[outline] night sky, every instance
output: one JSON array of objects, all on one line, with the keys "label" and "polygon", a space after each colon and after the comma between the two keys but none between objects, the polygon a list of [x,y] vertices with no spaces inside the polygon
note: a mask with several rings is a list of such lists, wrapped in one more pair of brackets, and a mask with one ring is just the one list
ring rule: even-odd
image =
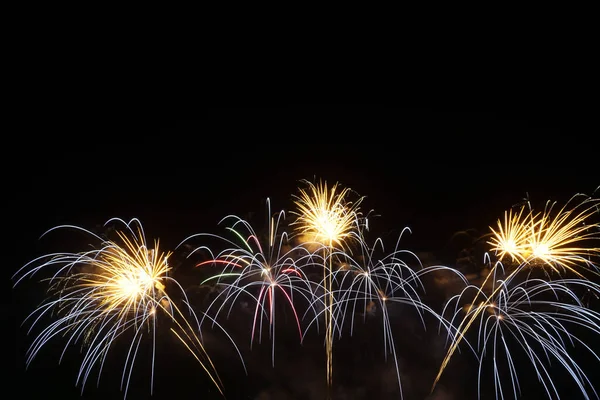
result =
[{"label": "night sky", "polygon": [[[5,166],[7,187],[5,194],[8,237],[4,267],[9,276],[32,258],[55,251],[78,251],[77,243],[40,234],[57,225],[71,224],[95,230],[112,217],[141,220],[149,242],[159,237],[162,249],[174,249],[185,238],[198,232],[225,233],[219,220],[230,213],[254,221],[257,228],[264,227],[267,198],[273,212],[293,209],[292,194],[296,194],[301,180],[336,182],[365,197],[360,210],[371,211],[369,235],[394,242],[404,227],[412,231],[401,240],[401,247],[414,252],[423,262],[457,267],[466,250],[478,264],[482,255],[472,242],[487,231],[507,209],[527,198],[538,207],[548,200],[563,202],[579,191],[591,195],[600,181],[590,133],[598,128],[576,112],[492,109],[480,111],[399,108],[382,105],[290,105],[270,108],[205,108],[196,120],[178,120],[149,115],[136,118],[97,114],[84,117],[48,116],[24,125],[12,149],[17,160]],[[271,342],[263,331],[263,341],[250,344],[251,316],[246,305],[239,304],[223,323],[242,351],[248,374],[222,331],[205,328],[206,347],[223,381],[227,399],[325,399],[325,367],[323,335],[311,329],[301,345],[290,314],[283,310],[276,329],[275,368],[271,362]],[[82,356],[77,345],[70,347],[61,364],[58,360],[67,339],[56,336],[39,354],[25,371],[26,350],[33,338],[20,323],[45,297],[46,286],[34,279],[10,290],[8,359],[14,357],[12,369],[20,398],[103,399],[122,398],[119,382],[128,341],[114,343],[97,388],[95,371],[81,395],[75,383]],[[396,307],[390,311],[405,399],[456,400],[477,398],[477,363],[469,353],[457,355],[433,394],[428,393],[445,351],[443,338],[433,326],[424,331],[411,311]],[[376,313],[334,343],[334,399],[400,399],[393,360],[383,352],[381,317]],[[165,330],[158,331],[153,399],[222,399],[192,356]],[[173,253],[174,275],[198,307],[202,307],[204,294],[196,288],[204,277],[181,247]],[[132,400],[150,398],[150,344],[143,342],[127,398]],[[523,399],[535,399],[541,392],[523,361]],[[431,285],[427,297],[436,308],[453,288]],[[565,398],[573,399],[573,385],[557,371],[556,385],[563,385]],[[35,140],[25,133],[35,128],[42,136]],[[597,377],[597,360],[588,373]],[[489,385],[483,399],[494,398]]]}]

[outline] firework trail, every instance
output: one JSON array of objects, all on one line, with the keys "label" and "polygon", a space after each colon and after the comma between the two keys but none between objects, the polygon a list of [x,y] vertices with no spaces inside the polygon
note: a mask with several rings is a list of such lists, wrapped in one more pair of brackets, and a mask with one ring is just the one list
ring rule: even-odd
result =
[{"label": "firework trail", "polygon": [[[362,312],[364,322],[368,313],[372,313],[377,309],[381,310],[384,350],[385,360],[391,353],[395,366],[400,396],[402,397],[402,389],[400,371],[388,308],[392,304],[400,304],[416,311],[425,330],[424,312],[430,314],[443,326],[450,328],[449,324],[437,313],[421,300],[420,294],[426,292],[422,279],[427,274],[443,270],[458,273],[454,269],[442,266],[432,266],[424,267],[417,255],[412,252],[399,247],[402,235],[410,230],[406,227],[400,235],[392,252],[386,252],[382,239],[378,238],[370,249],[365,240],[359,242],[361,247],[353,255],[340,249],[335,249],[326,255],[333,261],[323,264],[336,265],[333,270],[328,271],[328,280],[335,286],[331,290],[335,292],[332,308],[332,333],[341,337],[346,318],[350,314],[350,336],[352,336],[356,322],[355,317],[357,310]],[[324,305],[328,293],[323,291],[324,295],[317,300]],[[320,315],[316,315],[312,324]],[[409,263],[404,259],[408,257]]]},{"label": "firework trail", "polygon": [[313,303],[315,295],[312,291],[311,284],[304,271],[306,267],[313,264],[311,252],[302,246],[291,247],[287,233],[283,229],[285,225],[285,211],[275,214],[271,213],[270,199],[267,199],[267,207],[268,219],[266,236],[259,235],[248,221],[234,215],[228,215],[219,222],[231,222],[226,228],[235,240],[212,234],[202,233],[193,235],[185,239],[181,244],[189,242],[192,238],[205,237],[217,238],[228,247],[215,255],[208,246],[204,245],[195,248],[187,257],[204,250],[210,254],[209,259],[198,263],[196,267],[217,266],[223,267],[220,272],[203,281],[202,285],[208,283],[222,289],[210,303],[206,310],[205,315],[214,310],[213,322],[225,311],[228,319],[235,303],[242,299],[250,298],[255,305],[250,342],[251,347],[257,335],[260,343],[264,324],[268,324],[268,334],[272,344],[271,356],[273,366],[275,362],[276,300],[280,296],[292,311],[301,341],[303,337],[303,331],[296,307],[298,298],[303,299],[308,306]]},{"label": "firework trail", "polygon": [[312,244],[319,243],[323,245],[322,250],[325,254],[323,268],[323,281],[326,337],[325,342],[327,362],[327,397],[331,399],[331,393],[333,381],[332,349],[333,343],[333,306],[335,302],[332,286],[332,264],[326,265],[327,260],[333,260],[326,253],[331,253],[337,248],[346,249],[349,242],[362,241],[362,233],[367,224],[367,218],[363,216],[360,210],[360,204],[365,197],[360,197],[354,201],[348,198],[352,192],[350,188],[344,188],[338,191],[338,182],[329,188],[326,182],[313,183],[307,180],[301,180],[305,187],[299,189],[299,195],[292,195],[297,209],[293,212],[298,218],[290,225],[295,225],[297,235],[300,239]]},{"label": "firework trail", "polygon": [[[537,213],[530,209],[527,213],[521,208],[518,213],[506,212],[502,223],[499,219],[497,230],[491,228],[492,238],[489,242],[497,256],[499,262],[495,263],[481,284],[460,323],[433,385],[435,387],[453,354],[471,326],[484,311],[495,308],[494,303],[499,295],[505,296],[509,289],[505,286],[523,271],[530,273],[542,273],[549,283],[557,279],[564,279],[563,275],[571,274],[588,283],[593,288],[597,286],[587,275],[598,276],[598,268],[595,260],[600,254],[600,248],[592,246],[600,237],[600,225],[590,220],[598,211],[599,200],[582,194],[576,194],[557,213],[553,212],[556,203],[547,203],[543,212]],[[504,269],[502,260],[513,263],[514,268],[499,285],[494,285],[491,293],[486,294],[483,289],[487,285],[494,283],[498,268]]]},{"label": "firework trail", "polygon": [[[150,391],[153,392],[156,348],[156,336],[159,314],[163,314],[177,327],[170,330],[178,338],[197,360],[221,393],[222,386],[211,360],[187,318],[167,293],[167,285],[175,287],[185,298],[185,292],[178,282],[168,275],[171,269],[167,261],[172,252],[161,253],[158,240],[149,249],[141,222],[133,218],[129,223],[114,217],[105,223],[105,227],[112,223],[122,224],[124,229],[116,230],[116,240],[105,239],[81,227],[70,225],[62,225],[45,232],[42,236],[58,229],[74,229],[85,232],[100,244],[89,251],[76,253],[53,253],[36,258],[18,270],[13,276],[15,287],[24,279],[31,278],[42,271],[52,267],[57,269],[48,280],[50,296],[23,321],[31,323],[28,334],[46,317],[50,316],[58,318],[42,329],[28,349],[27,366],[36,357],[41,349],[57,336],[68,336],[61,359],[71,345],[80,342],[85,350],[83,359],[77,378],[77,385],[81,384],[82,393],[94,367],[98,367],[98,385],[108,353],[118,339],[129,331],[132,335],[125,361],[121,381],[121,388],[126,398],[136,358],[143,337],[150,336],[152,344],[152,357]],[[188,307],[189,317],[196,319],[192,309]]]},{"label": "firework trail", "polygon": [[[534,369],[535,375],[549,399],[559,399],[560,394],[552,379],[551,372],[556,370],[555,365],[560,365],[576,385],[585,399],[599,398],[592,383],[569,351],[578,347],[587,351],[598,362],[600,357],[575,332],[582,329],[594,334],[600,334],[600,313],[586,306],[580,298],[583,293],[599,298],[600,286],[588,280],[560,278],[552,281],[532,277],[528,271],[524,280],[513,273],[507,273],[499,260],[491,270],[493,274],[489,290],[492,294],[486,295],[479,286],[469,285],[447,303],[445,311],[450,311],[453,319],[465,312],[463,319],[469,318],[469,324],[476,332],[476,340],[469,342],[469,346],[479,359],[478,390],[480,397],[483,378],[484,360],[491,356],[494,390],[496,398],[504,399],[511,394],[515,400],[521,396],[521,384],[519,380],[519,362],[515,360],[517,351],[524,355]],[[476,304],[469,300],[474,294],[475,299],[482,299]]]}]

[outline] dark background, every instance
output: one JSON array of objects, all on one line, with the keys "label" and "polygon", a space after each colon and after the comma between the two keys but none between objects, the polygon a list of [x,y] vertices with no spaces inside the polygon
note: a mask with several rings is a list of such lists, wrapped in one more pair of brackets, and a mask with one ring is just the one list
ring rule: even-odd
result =
[{"label": "dark background", "polygon": [[[31,259],[46,252],[66,250],[62,241],[38,238],[46,230],[56,225],[72,224],[94,229],[110,218],[140,219],[149,238],[160,237],[162,248],[174,248],[188,235],[200,232],[222,233],[217,222],[228,214],[261,218],[265,212],[265,199],[269,198],[274,211],[291,209],[300,179],[321,179],[349,187],[365,197],[360,209],[373,211],[371,233],[391,238],[406,226],[412,230],[403,245],[427,259],[455,267],[461,249],[469,245],[454,242],[456,232],[468,231],[475,236],[486,233],[506,209],[528,197],[538,207],[548,200],[564,202],[577,192],[590,194],[600,185],[593,133],[599,128],[589,112],[559,109],[507,109],[463,110],[404,108],[373,104],[365,105],[290,105],[266,108],[205,108],[195,120],[176,120],[150,114],[134,118],[99,114],[77,116],[41,115],[22,122],[5,151],[12,156],[5,163],[5,209],[7,234],[5,269],[10,275]],[[207,334],[210,352],[226,385],[228,399],[323,399],[324,355],[318,336],[300,347],[292,330],[282,327],[272,368],[269,340],[247,350],[249,325],[231,324],[232,333],[239,336],[248,370],[248,376],[220,333]],[[75,382],[81,356],[74,346],[59,366],[58,359],[65,338],[54,338],[25,372],[25,353],[31,339],[19,324],[44,296],[44,285],[29,282],[10,290],[7,356],[21,398],[103,399],[123,397],[118,387],[121,368],[118,347],[113,352],[97,389],[93,377],[80,398]],[[338,398],[399,398],[395,388],[393,363],[384,360],[380,342],[381,332],[376,323],[340,343],[335,365]],[[219,398],[197,364],[167,335],[159,334],[154,382],[156,399]],[[401,353],[405,399],[425,399],[441,354],[429,348],[432,338],[398,325],[397,338]],[[466,355],[451,370],[431,399],[476,399],[476,368]],[[129,400],[149,397],[149,361],[141,354],[128,396]],[[181,276],[194,282],[194,273],[180,257]],[[537,398],[536,385],[525,384],[525,398]]]}]

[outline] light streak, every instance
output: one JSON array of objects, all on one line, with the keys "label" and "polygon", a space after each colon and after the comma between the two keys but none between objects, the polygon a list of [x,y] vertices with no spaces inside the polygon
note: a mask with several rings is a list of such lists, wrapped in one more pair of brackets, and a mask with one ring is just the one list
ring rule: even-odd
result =
[{"label": "light streak", "polygon": [[[117,230],[115,240],[105,239],[81,227],[69,225],[62,225],[51,229],[42,236],[58,229],[76,229],[89,235],[100,244],[89,251],[73,253],[65,252],[48,254],[32,260],[14,274],[15,286],[26,278],[30,278],[51,267],[58,268],[48,280],[50,296],[26,318],[25,322],[31,321],[30,332],[47,316],[58,317],[38,333],[28,351],[27,366],[37,356],[41,349],[57,336],[64,336],[68,338],[60,359],[72,344],[80,342],[85,349],[83,360],[77,378],[77,383],[83,391],[94,367],[99,366],[98,381],[109,352],[117,340],[125,340],[124,333],[131,332],[131,336],[121,380],[121,388],[126,398],[137,352],[144,336],[149,335],[152,345],[152,354],[150,392],[153,392],[156,349],[156,334],[158,327],[159,311],[176,325],[171,330],[193,354],[222,394],[222,385],[211,360],[186,317],[167,293],[167,286],[176,288],[185,296],[183,289],[168,273],[172,270],[167,261],[172,252],[161,253],[157,239],[152,249],[148,247],[140,220],[134,219],[127,223],[117,217],[106,222],[105,226],[114,222],[124,225],[125,229]],[[195,317],[192,309],[188,308],[189,316]]]},{"label": "light streak", "polygon": [[269,198],[267,201],[267,211],[268,215],[267,236],[259,235],[250,222],[234,215],[228,215],[219,223],[230,222],[226,229],[233,236],[232,240],[222,236],[205,233],[195,234],[185,239],[182,243],[189,243],[193,238],[210,237],[218,239],[227,247],[216,254],[206,245],[198,246],[190,253],[189,257],[203,250],[208,251],[211,255],[208,259],[198,263],[197,267],[220,266],[222,271],[205,280],[202,284],[211,283],[224,289],[210,302],[205,315],[215,309],[213,322],[226,310],[228,319],[233,307],[240,298],[250,298],[255,304],[250,341],[251,346],[257,336],[260,344],[264,322],[268,325],[268,333],[272,343],[272,364],[275,365],[275,355],[276,311],[277,298],[281,297],[292,311],[301,341],[303,336],[303,329],[296,308],[297,298],[303,298],[307,305],[313,302],[314,295],[310,283],[304,271],[307,265],[311,265],[312,253],[302,246],[291,247],[287,233],[283,229],[285,218],[284,210],[272,216]]},{"label": "light streak", "polygon": [[[306,187],[299,189],[299,194],[293,196],[296,209],[293,213],[298,217],[292,224],[296,226],[296,231],[299,236],[308,238],[307,242],[315,242],[324,244],[323,251],[333,252],[336,247],[348,250],[348,242],[362,240],[362,233],[366,220],[359,209],[364,197],[360,197],[353,201],[348,197],[352,192],[350,188],[344,188],[338,191],[338,182],[328,188],[327,182],[323,181],[316,183],[306,180],[302,180]],[[327,380],[327,397],[331,399],[331,393],[333,382],[333,362],[332,358],[333,336],[333,305],[335,301],[332,285],[331,263],[328,267],[324,262],[323,269],[323,288],[325,292],[325,323],[326,335],[325,342],[327,362],[326,370]],[[331,261],[331,257],[326,256],[322,259]]]}]

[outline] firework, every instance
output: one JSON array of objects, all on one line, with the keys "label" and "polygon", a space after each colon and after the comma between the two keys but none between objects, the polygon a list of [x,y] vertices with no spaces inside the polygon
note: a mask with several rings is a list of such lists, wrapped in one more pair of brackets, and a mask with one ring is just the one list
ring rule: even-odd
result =
[{"label": "firework", "polygon": [[[164,316],[176,326],[170,330],[196,358],[222,394],[221,383],[212,363],[201,342],[185,315],[167,293],[167,286],[177,288],[185,298],[185,293],[177,281],[168,275],[171,269],[167,261],[172,252],[162,253],[157,239],[152,248],[148,247],[144,231],[139,220],[133,219],[128,223],[115,217],[106,222],[105,226],[114,222],[123,225],[124,229],[116,230],[116,240],[105,239],[81,227],[64,225],[50,229],[43,236],[54,230],[67,228],[82,231],[99,243],[87,252],[49,254],[32,260],[14,274],[15,286],[26,278],[30,278],[51,267],[57,269],[48,280],[50,296],[26,318],[25,322],[31,322],[30,333],[47,315],[58,318],[39,332],[28,350],[27,366],[55,336],[64,336],[68,338],[62,354],[71,346],[79,342],[85,350],[77,380],[83,390],[94,367],[99,367],[98,382],[109,351],[117,340],[125,340],[125,333],[130,333],[131,337],[122,374],[121,387],[126,398],[137,353],[143,338],[149,335],[152,345],[152,357],[150,391],[153,392],[157,332],[159,316]],[[192,309],[188,308],[188,317],[195,319]]]},{"label": "firework", "polygon": [[[600,294],[600,286],[584,279],[557,279],[553,281],[532,277],[529,273],[525,279],[518,280],[514,272],[504,278],[506,272],[499,261],[491,270],[493,274],[490,287],[491,294],[487,294],[478,287],[470,284],[459,294],[450,299],[446,310],[451,311],[453,319],[465,312],[464,320],[468,319],[470,328],[476,331],[475,340],[466,343],[479,359],[478,385],[480,396],[483,382],[485,361],[490,358],[495,397],[503,399],[511,395],[516,400],[521,394],[520,370],[525,367],[516,359],[523,354],[533,368],[538,381],[549,399],[560,399],[560,393],[553,381],[552,373],[556,373],[556,366],[560,366],[573,381],[585,399],[599,398],[591,381],[571,353],[578,347],[588,352],[594,360],[599,360],[598,354],[582,340],[582,330],[595,335],[600,333],[600,314],[586,306],[579,297],[583,293],[591,294],[597,298]],[[465,302],[474,293],[479,303]],[[463,336],[467,331],[461,331],[456,334]]]},{"label": "firework", "polygon": [[[332,331],[341,337],[343,327],[347,323],[346,319],[350,314],[350,335],[352,335],[356,321],[355,315],[362,313],[364,324],[367,314],[375,315],[379,309],[382,319],[384,355],[385,359],[391,354],[394,362],[399,390],[402,396],[402,386],[400,378],[400,370],[389,312],[389,307],[393,304],[406,306],[416,311],[425,330],[425,313],[429,314],[443,326],[449,325],[440,315],[422,301],[420,296],[425,290],[422,280],[425,275],[443,270],[455,273],[454,269],[442,266],[430,266],[424,267],[416,254],[408,250],[401,249],[399,245],[403,234],[411,229],[405,228],[400,235],[392,251],[386,251],[382,238],[378,238],[372,247],[368,246],[366,240],[359,241],[359,249],[352,255],[340,249],[335,249],[326,255],[332,260],[328,265],[335,265],[334,269],[328,271],[334,286],[331,290],[335,292],[332,308]],[[325,303],[325,299],[320,299],[320,303]]]},{"label": "firework", "polygon": [[516,214],[511,211],[505,213],[504,223],[499,220],[497,229],[491,228],[493,236],[489,243],[500,261],[506,262],[508,257],[519,265],[527,264],[545,266],[558,273],[571,272],[583,279],[586,270],[598,275],[598,269],[593,260],[600,254],[600,248],[597,243],[600,238],[600,226],[597,221],[593,221],[592,217],[597,216],[600,200],[582,194],[578,194],[570,198],[560,209],[556,210],[557,202],[547,202],[542,212],[535,212],[530,208],[526,213],[524,204]]},{"label": "firework", "polygon": [[[323,244],[323,252],[331,252],[336,248],[347,249],[348,242],[362,241],[362,233],[367,220],[360,211],[360,204],[365,197],[360,197],[354,201],[348,198],[352,192],[350,188],[339,189],[338,182],[329,188],[326,182],[313,183],[307,180],[301,180],[307,187],[299,189],[299,194],[294,196],[294,202],[297,208],[294,213],[298,218],[291,224],[296,226],[296,233],[307,242]],[[327,267],[326,260],[332,258],[325,255],[323,269],[323,289],[325,293],[324,303],[325,311],[325,325],[326,335],[325,342],[327,362],[327,389],[329,398],[332,386],[333,372],[332,357],[333,335],[333,305],[335,301],[332,286],[331,264]]]},{"label": "firework", "polygon": [[529,238],[535,225],[535,217],[532,213],[532,211],[526,212],[526,206],[521,205],[517,213],[511,209],[504,212],[504,221],[498,220],[496,229],[490,227],[492,237],[488,242],[492,249],[500,261],[506,262],[509,256],[511,262],[519,264],[526,262],[528,253],[530,248]]},{"label": "firework", "polygon": [[285,224],[285,212],[281,211],[276,214],[271,213],[270,199],[267,199],[267,210],[268,218],[266,235],[259,235],[250,222],[234,215],[228,215],[219,222],[231,224],[225,228],[233,237],[232,241],[223,236],[202,233],[193,235],[185,239],[182,244],[199,237],[213,237],[225,244],[226,248],[216,254],[205,244],[192,250],[188,257],[203,250],[207,251],[210,255],[209,259],[198,263],[197,267],[221,266],[221,271],[203,281],[202,285],[209,283],[218,288],[218,293],[208,306],[205,313],[206,316],[214,310],[213,323],[224,311],[228,318],[233,307],[241,298],[250,298],[255,305],[250,340],[250,346],[258,338],[259,343],[263,337],[263,325],[268,325],[268,334],[272,344],[272,363],[275,363],[276,302],[278,298],[283,299],[293,314],[301,341],[303,337],[303,329],[296,309],[298,298],[304,299],[306,304],[312,304],[315,296],[304,270],[305,266],[313,264],[312,255],[306,248],[299,246],[291,246],[287,233],[283,228]]},{"label": "firework", "polygon": [[[469,329],[486,310],[494,309],[496,298],[507,293],[508,289],[505,285],[527,268],[529,274],[540,271],[550,283],[555,280],[551,273],[553,272],[562,280],[565,273],[571,273],[581,280],[589,281],[586,271],[598,276],[598,270],[595,259],[600,253],[600,248],[593,246],[594,240],[600,239],[600,225],[590,220],[598,211],[598,200],[588,196],[577,194],[555,213],[554,208],[556,204],[548,202],[543,212],[535,213],[530,207],[527,213],[522,207],[518,213],[506,212],[503,224],[499,220],[497,230],[491,229],[493,235],[489,243],[499,259],[477,289],[473,300],[466,308],[467,312],[462,319],[452,339],[452,343],[444,359],[434,382],[434,388],[453,354]],[[498,286],[494,283],[498,268],[504,270],[502,259],[513,262],[516,266]],[[491,294],[485,294],[484,288],[490,284],[494,285]],[[590,281],[591,288],[598,286]]]}]

